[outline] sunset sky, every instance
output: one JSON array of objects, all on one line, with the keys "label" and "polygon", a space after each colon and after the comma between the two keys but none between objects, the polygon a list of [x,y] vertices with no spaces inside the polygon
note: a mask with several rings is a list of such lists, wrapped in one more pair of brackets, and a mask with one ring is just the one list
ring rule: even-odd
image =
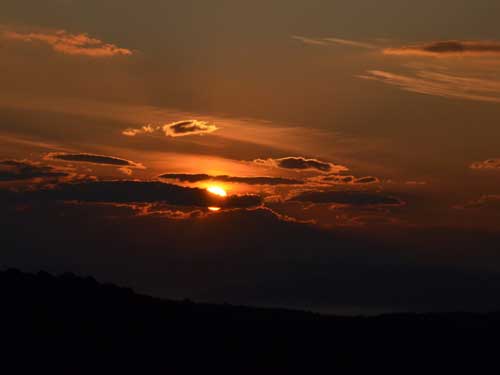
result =
[{"label": "sunset sky", "polygon": [[57,272],[70,271],[133,287],[138,291],[165,297],[307,309],[338,313],[368,313],[381,311],[484,310],[495,308],[500,285],[500,4],[489,0],[376,0],[252,0],[148,0],[140,1],[123,0],[3,0],[0,13],[0,202],[3,207],[0,219],[7,247],[0,254],[0,266]]}]

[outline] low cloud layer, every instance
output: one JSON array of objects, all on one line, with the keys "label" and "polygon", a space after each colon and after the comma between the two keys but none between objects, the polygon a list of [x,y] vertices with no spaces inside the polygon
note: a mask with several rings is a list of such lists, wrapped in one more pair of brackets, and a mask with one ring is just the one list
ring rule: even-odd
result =
[{"label": "low cloud layer", "polygon": [[216,206],[226,208],[242,208],[258,206],[262,203],[260,196],[251,194],[245,195],[236,195],[225,197],[220,197],[210,193],[204,189],[186,187],[154,181],[112,180],[114,181],[91,181],[59,184],[51,188],[41,189],[22,193],[17,198],[28,201],[69,201],[92,202],[137,203],[165,203],[175,206],[202,207]]},{"label": "low cloud layer", "polygon": [[126,174],[131,174],[129,168],[146,169],[143,165],[132,161],[116,157],[110,156],[92,154],[84,153],[65,153],[56,152],[47,154],[45,158],[49,160],[55,160],[73,162],[78,162],[95,164],[104,165],[116,166],[121,167],[121,170]]},{"label": "low cloud layer", "polygon": [[496,158],[497,159],[490,159],[482,161],[472,163],[470,166],[471,169],[477,169],[496,170],[500,170],[500,159]]},{"label": "low cloud layer", "polygon": [[250,185],[297,185],[304,184],[304,181],[295,179],[276,177],[246,177],[222,175],[214,176],[206,174],[164,174],[159,176],[159,178],[170,180],[175,180],[183,182],[193,183],[207,181],[213,181],[233,183],[240,183]]},{"label": "low cloud layer", "polygon": [[165,136],[170,137],[178,137],[192,135],[201,135],[211,133],[218,130],[217,126],[206,121],[192,120],[185,120],[159,126],[148,125],[137,128],[128,128],[123,131],[122,134],[130,137],[142,134],[152,134],[160,132],[164,133]]},{"label": "low cloud layer", "polygon": [[408,55],[441,57],[470,55],[477,56],[487,56],[492,55],[500,56],[500,42],[492,41],[470,41],[451,40],[447,41],[435,41],[427,43],[384,49],[383,53],[387,55]]},{"label": "low cloud layer", "polygon": [[315,159],[311,159],[303,157],[284,157],[286,158],[272,159],[258,159],[254,160],[254,162],[261,165],[270,166],[278,168],[294,170],[316,170],[322,172],[328,172],[337,173],[342,171],[346,171],[349,169],[346,167],[341,165],[337,165],[329,162],[322,161]]},{"label": "low cloud layer", "polygon": [[298,194],[289,199],[289,201],[295,201],[308,203],[327,204],[337,204],[355,206],[370,206],[374,205],[381,206],[400,206],[405,203],[398,198],[382,194],[377,192],[345,191],[306,191]]},{"label": "low cloud layer", "polygon": [[9,181],[28,180],[38,178],[60,178],[70,176],[67,172],[59,170],[51,166],[46,166],[26,160],[21,161],[15,160],[0,160],[0,181]]},{"label": "low cloud layer", "polygon": [[128,49],[119,47],[113,44],[105,42],[96,38],[93,38],[84,33],[76,34],[71,34],[64,30],[50,30],[31,32],[25,32],[8,30],[4,30],[2,34],[3,38],[8,40],[29,43],[42,43],[50,46],[54,51],[68,55],[78,55],[98,58],[118,56],[120,55],[125,56],[132,55],[132,51]]}]

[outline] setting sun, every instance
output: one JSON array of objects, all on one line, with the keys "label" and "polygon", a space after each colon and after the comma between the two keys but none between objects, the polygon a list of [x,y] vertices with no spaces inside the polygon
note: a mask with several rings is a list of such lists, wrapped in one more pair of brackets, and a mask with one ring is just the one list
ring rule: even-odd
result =
[{"label": "setting sun", "polygon": [[211,193],[222,197],[226,197],[227,196],[227,192],[222,188],[218,186],[209,186],[207,189],[207,191]]}]

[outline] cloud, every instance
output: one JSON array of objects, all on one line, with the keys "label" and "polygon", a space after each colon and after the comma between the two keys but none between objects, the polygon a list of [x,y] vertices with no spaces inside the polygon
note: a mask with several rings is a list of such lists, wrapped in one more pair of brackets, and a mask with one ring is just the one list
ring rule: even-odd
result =
[{"label": "cloud", "polygon": [[192,120],[188,120],[186,121],[182,121],[176,122],[169,124],[163,126],[163,130],[167,136],[175,137],[182,136],[198,134],[204,134],[213,132],[219,129],[214,125],[204,121]]},{"label": "cloud", "polygon": [[259,206],[261,202],[261,197],[253,194],[241,195],[234,195],[226,197],[220,197],[210,193],[204,189],[186,187],[154,181],[110,180],[112,181],[89,181],[59,184],[54,187],[25,192],[18,197],[21,199],[32,201],[68,201],[91,202],[138,203],[155,203],[160,202],[176,206],[203,207],[215,206],[225,208],[241,208]]},{"label": "cloud", "polygon": [[500,212],[500,195],[496,194],[488,194],[482,196],[479,198],[468,202],[462,205],[455,206],[454,208],[459,209],[479,209],[484,208],[493,209]]},{"label": "cloud", "polygon": [[0,160],[0,181],[7,181],[28,180],[36,178],[57,178],[68,177],[69,173],[57,169],[51,166],[44,166],[37,163],[25,160],[20,161],[16,160]]},{"label": "cloud", "polygon": [[301,36],[292,36],[292,39],[298,40],[305,44],[312,45],[328,45],[328,43],[322,39],[318,39],[305,37]]},{"label": "cloud", "polygon": [[80,210],[80,215],[88,212],[89,216],[93,216],[98,215],[102,218],[111,218],[115,219],[133,217],[142,217],[153,216],[177,220],[205,217],[209,213],[203,209],[188,207],[183,207],[166,204],[162,202],[135,202],[131,203],[101,202],[90,202],[66,201],[58,204],[68,215],[71,213],[77,214]]},{"label": "cloud", "polygon": [[123,131],[122,134],[128,136],[134,136],[140,134],[147,134],[147,133],[151,134],[155,132],[161,128],[159,127],[154,127],[150,125],[146,125],[139,128],[129,128]]},{"label": "cloud", "polygon": [[100,155],[84,153],[73,153],[54,152],[48,153],[45,157],[45,159],[52,160],[89,163],[94,164],[115,166],[127,168],[128,170],[120,170],[128,175],[130,168],[145,169],[143,165],[132,161],[116,157]]},{"label": "cloud", "polygon": [[332,37],[322,38],[311,38],[299,36],[292,36],[292,38],[300,41],[305,44],[314,45],[329,45],[334,44],[352,47],[367,49],[375,49],[379,48],[377,45],[369,43]]},{"label": "cloud", "polygon": [[186,182],[193,183],[205,181],[215,181],[233,183],[239,183],[251,185],[297,185],[304,184],[304,181],[295,179],[276,177],[246,177],[222,175],[213,176],[206,174],[162,174],[158,178],[170,180],[177,180],[181,182]]},{"label": "cloud", "polygon": [[348,170],[348,168],[344,166],[338,165],[328,162],[322,161],[315,159],[310,159],[302,157],[284,157],[286,158],[272,159],[258,159],[254,160],[254,162],[261,165],[265,165],[284,169],[301,170],[316,170],[322,172],[335,172],[335,173]]},{"label": "cloud", "polygon": [[425,43],[399,47],[389,48],[384,49],[383,53],[387,55],[408,55],[441,57],[458,56],[470,55],[471,56],[500,56],[500,42],[492,41],[471,41],[449,40],[447,41],[436,41]]},{"label": "cloud", "polygon": [[386,55],[409,56],[453,57],[462,56],[500,56],[500,41],[472,41],[454,40],[434,41],[409,45],[383,48],[380,43],[363,42],[347,39],[332,37],[314,38],[299,36],[292,36],[293,39],[298,40],[305,44],[326,46],[333,44],[366,49],[378,50]]},{"label": "cloud", "polygon": [[133,174],[133,170],[131,168],[125,167],[121,167],[117,169],[119,170],[119,171],[124,174],[129,176]]},{"label": "cloud", "polygon": [[1,33],[4,39],[29,43],[43,43],[49,45],[54,51],[68,55],[76,55],[100,58],[99,57],[125,56],[133,54],[131,50],[125,48],[121,48],[113,44],[107,43],[98,39],[91,37],[84,33],[74,34],[69,33],[64,30],[51,30],[32,32],[22,32],[6,30]]},{"label": "cloud", "polygon": [[368,177],[364,177],[355,179],[353,183],[358,184],[366,184],[379,183],[380,181],[378,178],[370,176],[366,176]]},{"label": "cloud", "polygon": [[320,182],[327,182],[337,184],[367,184],[380,183],[380,181],[377,177],[369,176],[358,178],[351,175],[347,176],[339,175],[328,175],[326,176],[322,176],[317,180]]},{"label": "cloud", "polygon": [[470,166],[471,169],[479,169],[496,170],[500,170],[500,159],[496,158],[498,159],[490,159],[482,161],[472,163]]},{"label": "cloud", "polygon": [[121,133],[126,136],[135,136],[141,134],[152,134],[158,132],[162,132],[169,137],[176,137],[192,135],[201,135],[211,133],[219,129],[215,125],[205,121],[195,120],[184,120],[160,126],[147,125],[139,128],[127,128]]},{"label": "cloud", "polygon": [[500,80],[461,76],[435,72],[426,70],[420,70],[411,75],[405,74],[397,74],[389,72],[377,70],[370,70],[364,75],[358,76],[361,78],[380,82],[397,87],[403,90],[411,92],[448,98],[500,103]]},{"label": "cloud", "polygon": [[354,206],[370,206],[374,205],[381,206],[400,206],[405,203],[399,199],[395,197],[381,194],[377,192],[345,191],[304,191],[290,198],[289,201],[294,201],[310,203],[325,204],[332,204],[330,203]]}]

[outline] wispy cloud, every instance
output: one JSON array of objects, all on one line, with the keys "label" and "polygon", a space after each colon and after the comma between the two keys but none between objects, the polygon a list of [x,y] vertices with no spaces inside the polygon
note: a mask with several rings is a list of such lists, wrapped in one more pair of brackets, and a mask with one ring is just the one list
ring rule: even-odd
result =
[{"label": "wispy cloud", "polygon": [[470,165],[471,170],[472,169],[481,169],[492,170],[496,170],[500,171],[500,161],[499,157],[494,159],[490,159],[482,161],[475,162]]},{"label": "wispy cloud", "polygon": [[475,56],[500,56],[500,42],[492,41],[470,41],[450,40],[448,41],[435,41],[426,43],[397,47],[387,48],[383,50],[383,53],[387,55],[426,56],[441,57],[460,56],[468,55]]},{"label": "wispy cloud", "polygon": [[359,78],[380,82],[397,87],[406,91],[429,95],[451,98],[500,103],[500,80],[462,76],[424,70],[419,70],[412,74],[398,74],[380,70],[370,70]]},{"label": "wispy cloud", "polygon": [[148,125],[137,128],[127,128],[121,133],[126,136],[134,136],[142,134],[152,134],[158,132],[162,132],[169,137],[176,137],[192,135],[201,135],[211,133],[219,129],[218,127],[211,123],[205,121],[195,120],[185,120],[159,126]]},{"label": "wispy cloud", "polygon": [[308,191],[302,192],[290,198],[289,201],[292,201],[321,204],[337,204],[351,206],[401,206],[406,203],[398,198],[376,192],[358,191],[313,191]]},{"label": "wispy cloud", "polygon": [[474,56],[478,57],[485,56],[500,56],[500,41],[482,40],[446,40],[425,42],[398,46],[386,46],[392,43],[390,40],[381,41],[376,39],[375,42],[361,41],[332,37],[320,37],[322,38],[298,36],[294,35],[292,38],[305,44],[322,46],[337,45],[366,49],[376,50],[386,55],[411,56],[448,57],[453,57]]},{"label": "wispy cloud", "polygon": [[131,50],[114,45],[92,37],[84,33],[72,34],[64,30],[50,30],[27,32],[11,30],[2,30],[2,36],[4,39],[28,43],[42,43],[50,46],[54,51],[68,55],[78,55],[92,57],[109,57],[121,55],[125,56],[134,54]]},{"label": "wispy cloud", "polygon": [[333,37],[321,38],[312,38],[300,36],[292,36],[293,39],[300,41],[305,44],[314,45],[321,45],[325,46],[330,45],[340,45],[359,48],[368,49],[377,49],[380,47],[376,44],[371,43],[345,39]]},{"label": "wispy cloud", "polygon": [[300,36],[292,36],[292,40],[293,39],[297,40],[305,44],[314,45],[328,45],[328,43],[322,39],[317,39]]},{"label": "wispy cloud", "polygon": [[122,133],[123,135],[130,136],[135,136],[141,134],[150,134],[155,133],[155,132],[160,130],[160,127],[154,127],[150,125],[146,125],[139,128],[131,128],[125,129]]},{"label": "wispy cloud", "polygon": [[469,201],[462,205],[458,205],[453,208],[460,209],[493,209],[500,212],[500,195],[496,194],[486,194],[477,199]]},{"label": "wispy cloud", "polygon": [[373,184],[382,182],[376,177],[371,176],[359,177],[360,178],[350,175],[344,175],[332,174],[334,175],[329,175],[311,178],[310,180],[322,183],[337,184]]}]

